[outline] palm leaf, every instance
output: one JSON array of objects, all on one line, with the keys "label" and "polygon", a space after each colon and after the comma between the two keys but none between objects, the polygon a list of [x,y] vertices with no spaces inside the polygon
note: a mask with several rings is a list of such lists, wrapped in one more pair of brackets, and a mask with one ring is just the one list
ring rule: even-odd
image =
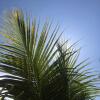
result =
[{"label": "palm leaf", "polygon": [[[87,59],[83,61],[78,64],[78,59],[80,51],[80,49],[76,50],[75,50],[74,46],[77,42],[69,46],[68,46],[69,41],[68,40],[62,44],[59,43],[60,37],[63,32],[58,35],[59,29],[59,25],[55,26],[55,27],[51,34],[49,34],[51,31],[52,24],[47,21],[44,24],[41,31],[40,30],[40,23],[38,23],[35,18],[31,24],[30,17],[28,16],[24,16],[24,13],[20,10],[13,10],[13,11],[9,13],[4,17],[1,29],[0,30],[0,34],[1,34],[5,37],[5,41],[7,41],[3,44],[0,44],[0,71],[9,74],[6,76],[1,76],[0,79],[0,85],[1,87],[5,87],[7,92],[3,94],[2,95],[2,91],[0,94],[3,98],[7,97],[11,97],[15,99],[16,100],[65,100],[90,100],[94,99],[96,95],[99,95],[100,89],[99,89],[94,85],[97,81],[97,79],[95,75],[91,73],[90,74],[90,69],[87,68],[88,63],[86,63]],[[9,88],[6,87],[8,86]]]}]

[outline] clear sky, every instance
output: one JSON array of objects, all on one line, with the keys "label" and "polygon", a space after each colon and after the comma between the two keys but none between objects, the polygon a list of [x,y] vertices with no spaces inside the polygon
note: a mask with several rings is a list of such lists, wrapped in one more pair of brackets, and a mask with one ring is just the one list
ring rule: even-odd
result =
[{"label": "clear sky", "polygon": [[[26,12],[36,17],[40,17],[42,19],[46,19],[48,16],[51,20],[53,17],[54,21],[55,22],[59,22],[61,26],[61,30],[65,29],[64,34],[64,39],[68,39],[69,37],[72,41],[76,42],[74,41],[80,40],[79,45],[80,46],[83,48],[81,52],[81,57],[82,59],[88,57],[89,57],[92,62],[91,66],[93,66],[96,71],[97,69],[99,73],[100,69],[100,0],[0,0],[0,16],[2,16],[3,11],[8,10],[14,8],[20,8],[22,9]],[[97,98],[97,100],[100,100],[100,98]]]}]

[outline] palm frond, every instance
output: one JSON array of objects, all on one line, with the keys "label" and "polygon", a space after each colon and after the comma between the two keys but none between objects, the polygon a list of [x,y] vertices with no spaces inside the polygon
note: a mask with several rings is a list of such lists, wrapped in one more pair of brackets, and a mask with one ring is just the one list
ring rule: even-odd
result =
[{"label": "palm frond", "polygon": [[[62,44],[58,42],[60,38],[62,33],[61,32],[58,36],[59,29],[59,25],[56,26],[52,32],[50,36],[48,35],[51,31],[52,24],[47,21],[44,24],[41,31],[39,27],[40,23],[38,23],[35,18],[31,24],[30,17],[28,16],[24,16],[24,13],[20,10],[13,10],[12,12],[8,13],[4,19],[2,26],[0,29],[0,34],[2,34],[5,38],[6,43],[4,44],[0,44],[0,71],[9,74],[6,76],[1,76],[0,79],[0,85],[1,87],[5,87],[6,85],[6,91],[8,91],[4,94],[0,93],[1,97],[11,96],[16,100],[69,100],[91,100],[95,98],[95,96],[99,94],[100,90],[95,86],[95,82],[97,82],[97,79],[95,75],[91,73],[90,69],[87,68],[88,63],[86,61],[88,60],[85,60],[79,63],[77,62],[80,53],[80,49],[76,50],[74,48],[75,43],[69,46],[68,45],[69,41],[68,40]],[[7,88],[8,85],[9,88]]]}]

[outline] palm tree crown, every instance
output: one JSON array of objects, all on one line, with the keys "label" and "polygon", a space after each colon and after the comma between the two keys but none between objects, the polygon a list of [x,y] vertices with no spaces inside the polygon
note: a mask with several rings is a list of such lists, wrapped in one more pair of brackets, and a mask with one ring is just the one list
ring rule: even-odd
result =
[{"label": "palm tree crown", "polygon": [[57,34],[59,30],[59,26],[57,25],[51,33],[51,29],[52,23],[46,22],[44,24],[40,33],[40,24],[34,19],[31,24],[29,16],[24,16],[23,12],[19,10],[14,10],[9,13],[3,18],[3,22],[1,24],[0,34],[2,34],[5,38],[3,39],[7,42],[5,43],[0,44],[0,71],[8,74],[0,77],[1,78],[0,83],[1,88],[0,95],[2,96],[2,100],[4,100],[5,97],[9,97],[14,99],[15,100],[93,100],[98,93],[99,93],[99,89],[95,86],[95,82],[97,82],[97,77],[96,79],[95,75],[90,73],[90,69],[85,68],[88,64],[85,60],[79,63],[77,63],[77,62],[79,55],[80,49],[76,50],[73,47],[75,44],[68,46],[68,41],[67,41],[63,43],[59,43],[59,40],[61,36],[61,34],[58,36]]}]

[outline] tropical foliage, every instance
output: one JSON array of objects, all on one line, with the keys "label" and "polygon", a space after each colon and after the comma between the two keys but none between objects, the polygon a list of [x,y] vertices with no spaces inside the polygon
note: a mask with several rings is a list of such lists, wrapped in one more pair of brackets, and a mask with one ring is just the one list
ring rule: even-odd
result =
[{"label": "tropical foliage", "polygon": [[8,74],[0,76],[0,85],[1,89],[0,94],[3,100],[7,97],[12,98],[15,100],[93,100],[98,93],[99,93],[99,89],[95,86],[95,82],[97,82],[97,78],[96,77],[87,66],[88,65],[87,60],[85,60],[79,63],[78,59],[79,55],[80,49],[76,50],[74,46],[76,44],[68,45],[69,41],[68,40],[63,43],[60,43],[59,40],[61,36],[62,32],[59,36],[59,25],[55,26],[55,28],[51,29],[53,24],[46,21],[43,26],[41,28],[41,24],[34,19],[31,24],[31,20],[29,16],[24,16],[23,12],[19,10],[14,10],[6,14],[1,23],[0,30],[0,35],[1,33],[4,37],[4,41],[7,41],[5,42],[0,44],[0,71]]}]

